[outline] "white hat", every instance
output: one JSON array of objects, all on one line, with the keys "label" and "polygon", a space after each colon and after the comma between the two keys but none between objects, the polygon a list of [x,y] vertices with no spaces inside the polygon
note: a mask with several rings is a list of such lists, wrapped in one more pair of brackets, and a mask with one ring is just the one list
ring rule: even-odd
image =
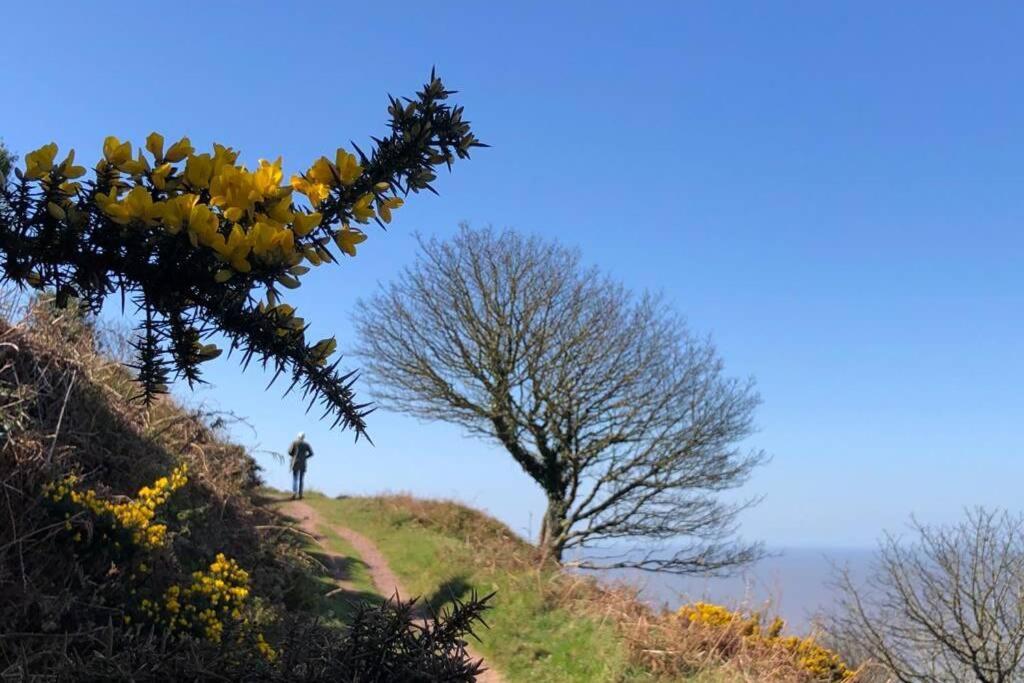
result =
[{"label": "white hat", "polygon": [[298,441],[299,440],[303,440],[304,438],[304,432],[299,432],[297,436]]}]

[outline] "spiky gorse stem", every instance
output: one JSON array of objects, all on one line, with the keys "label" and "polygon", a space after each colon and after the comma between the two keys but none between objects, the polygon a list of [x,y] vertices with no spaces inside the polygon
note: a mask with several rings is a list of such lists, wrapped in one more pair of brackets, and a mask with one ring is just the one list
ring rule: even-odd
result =
[{"label": "spiky gorse stem", "polygon": [[15,169],[14,177],[0,184],[0,249],[5,280],[55,292],[58,306],[75,299],[95,313],[111,293],[130,298],[143,313],[135,364],[145,400],[165,390],[170,371],[192,383],[200,381],[199,364],[218,356],[221,350],[206,342],[215,332],[225,334],[246,365],[254,358],[300,387],[311,408],[318,400],[335,422],[363,434],[368,405],[356,403],[352,387],[354,373],[339,373],[334,337],[311,343],[305,337],[307,324],[281,297],[282,289],[295,289],[312,266],[339,262],[335,250],[353,257],[366,236],[359,226],[375,221],[383,227],[408,194],[430,189],[437,167],[467,157],[479,145],[459,107],[445,103],[452,94],[432,72],[430,81],[414,98],[390,99],[390,135],[374,141],[368,154],[352,143],[352,151],[339,148],[332,159],[320,156],[306,172],[283,183],[282,161],[261,161],[254,172],[237,163],[238,151],[215,143],[210,153],[198,153],[187,137],[167,146],[163,137],[153,132],[134,156],[131,143],[108,136],[92,177],[86,179],[86,168],[76,165],[74,149],[60,162],[55,142],[26,155],[24,169]]}]

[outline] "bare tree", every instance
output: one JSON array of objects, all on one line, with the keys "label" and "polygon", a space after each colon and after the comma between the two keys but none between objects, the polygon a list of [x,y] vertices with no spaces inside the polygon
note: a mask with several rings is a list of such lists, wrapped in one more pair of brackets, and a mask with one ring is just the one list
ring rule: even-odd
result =
[{"label": "bare tree", "polygon": [[[577,251],[509,231],[475,230],[464,225],[451,241],[420,240],[421,256],[394,282],[357,307],[358,349],[380,403],[422,418],[454,422],[473,435],[496,440],[543,489],[549,500],[540,535],[541,546],[560,562],[566,550],[588,548],[583,567],[625,567],[681,573],[714,571],[752,560],[760,554],[760,546],[735,540],[735,515],[750,502],[724,503],[715,494],[742,484],[764,455],[739,449],[737,443],[752,432],[752,414],[760,400],[751,382],[724,377],[722,363],[711,341],[691,335],[682,321],[655,296],[637,296],[594,270],[582,269]],[[644,553],[621,551],[624,538],[643,543]],[[602,558],[593,550],[603,543],[621,549]],[[650,548],[675,543],[672,552]]]},{"label": "bare tree", "polygon": [[1024,516],[978,508],[968,512],[966,520],[954,526],[930,527],[913,522],[917,540],[908,544],[889,534],[883,540],[875,569],[864,585],[858,585],[846,571],[841,573],[838,584],[843,596],[841,605],[826,626],[833,641],[847,653],[877,662],[878,678],[913,683],[949,683],[973,680],[994,683],[1024,681]]}]

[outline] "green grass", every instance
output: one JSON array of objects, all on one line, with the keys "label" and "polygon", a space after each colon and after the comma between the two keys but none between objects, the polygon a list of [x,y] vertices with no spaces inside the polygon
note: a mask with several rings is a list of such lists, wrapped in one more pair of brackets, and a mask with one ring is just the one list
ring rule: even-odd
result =
[{"label": "green grass", "polygon": [[344,565],[343,570],[346,579],[361,593],[377,594],[376,590],[366,564],[359,559],[356,551],[349,542],[342,538],[328,525],[319,529],[328,550],[343,556],[347,560]]},{"label": "green grass", "polygon": [[[314,493],[306,498],[328,523],[347,526],[373,539],[408,590],[438,606],[448,603],[451,597],[465,598],[474,590],[483,595],[495,591],[494,608],[485,615],[490,628],[481,630],[477,649],[511,683],[523,682],[612,681],[648,680],[645,675],[632,669],[613,625],[546,603],[537,583],[550,579],[550,571],[539,571],[527,562],[515,569],[503,562],[489,562],[488,552],[531,552],[528,545],[512,538],[510,532],[495,521],[454,504],[432,503],[429,512],[441,519],[425,524],[422,512],[379,498],[330,499]],[[335,535],[331,541],[331,548],[345,553]]]},{"label": "green grass", "polygon": [[[359,604],[383,600],[376,590],[367,568],[351,545],[328,527],[321,527],[317,529],[321,537],[320,542],[308,536],[302,535],[302,548],[321,565],[316,574],[303,576],[292,589],[295,597],[301,604],[327,621],[342,625],[349,623]],[[352,588],[339,591],[332,572],[338,571],[338,559],[329,557],[324,549],[342,556],[340,569]],[[285,494],[267,489],[264,493],[268,499],[282,502],[287,499]]]}]

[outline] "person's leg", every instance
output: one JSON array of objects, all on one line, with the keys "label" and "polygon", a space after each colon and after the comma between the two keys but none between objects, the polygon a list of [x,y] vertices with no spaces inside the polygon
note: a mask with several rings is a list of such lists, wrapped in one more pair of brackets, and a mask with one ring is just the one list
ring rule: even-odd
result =
[{"label": "person's leg", "polygon": [[293,483],[292,481],[293,494],[292,495],[293,499],[297,497],[299,490],[299,474],[298,470],[293,470]]},{"label": "person's leg", "polygon": [[303,499],[303,488],[305,471],[301,469],[298,473],[298,495],[299,499]]}]

